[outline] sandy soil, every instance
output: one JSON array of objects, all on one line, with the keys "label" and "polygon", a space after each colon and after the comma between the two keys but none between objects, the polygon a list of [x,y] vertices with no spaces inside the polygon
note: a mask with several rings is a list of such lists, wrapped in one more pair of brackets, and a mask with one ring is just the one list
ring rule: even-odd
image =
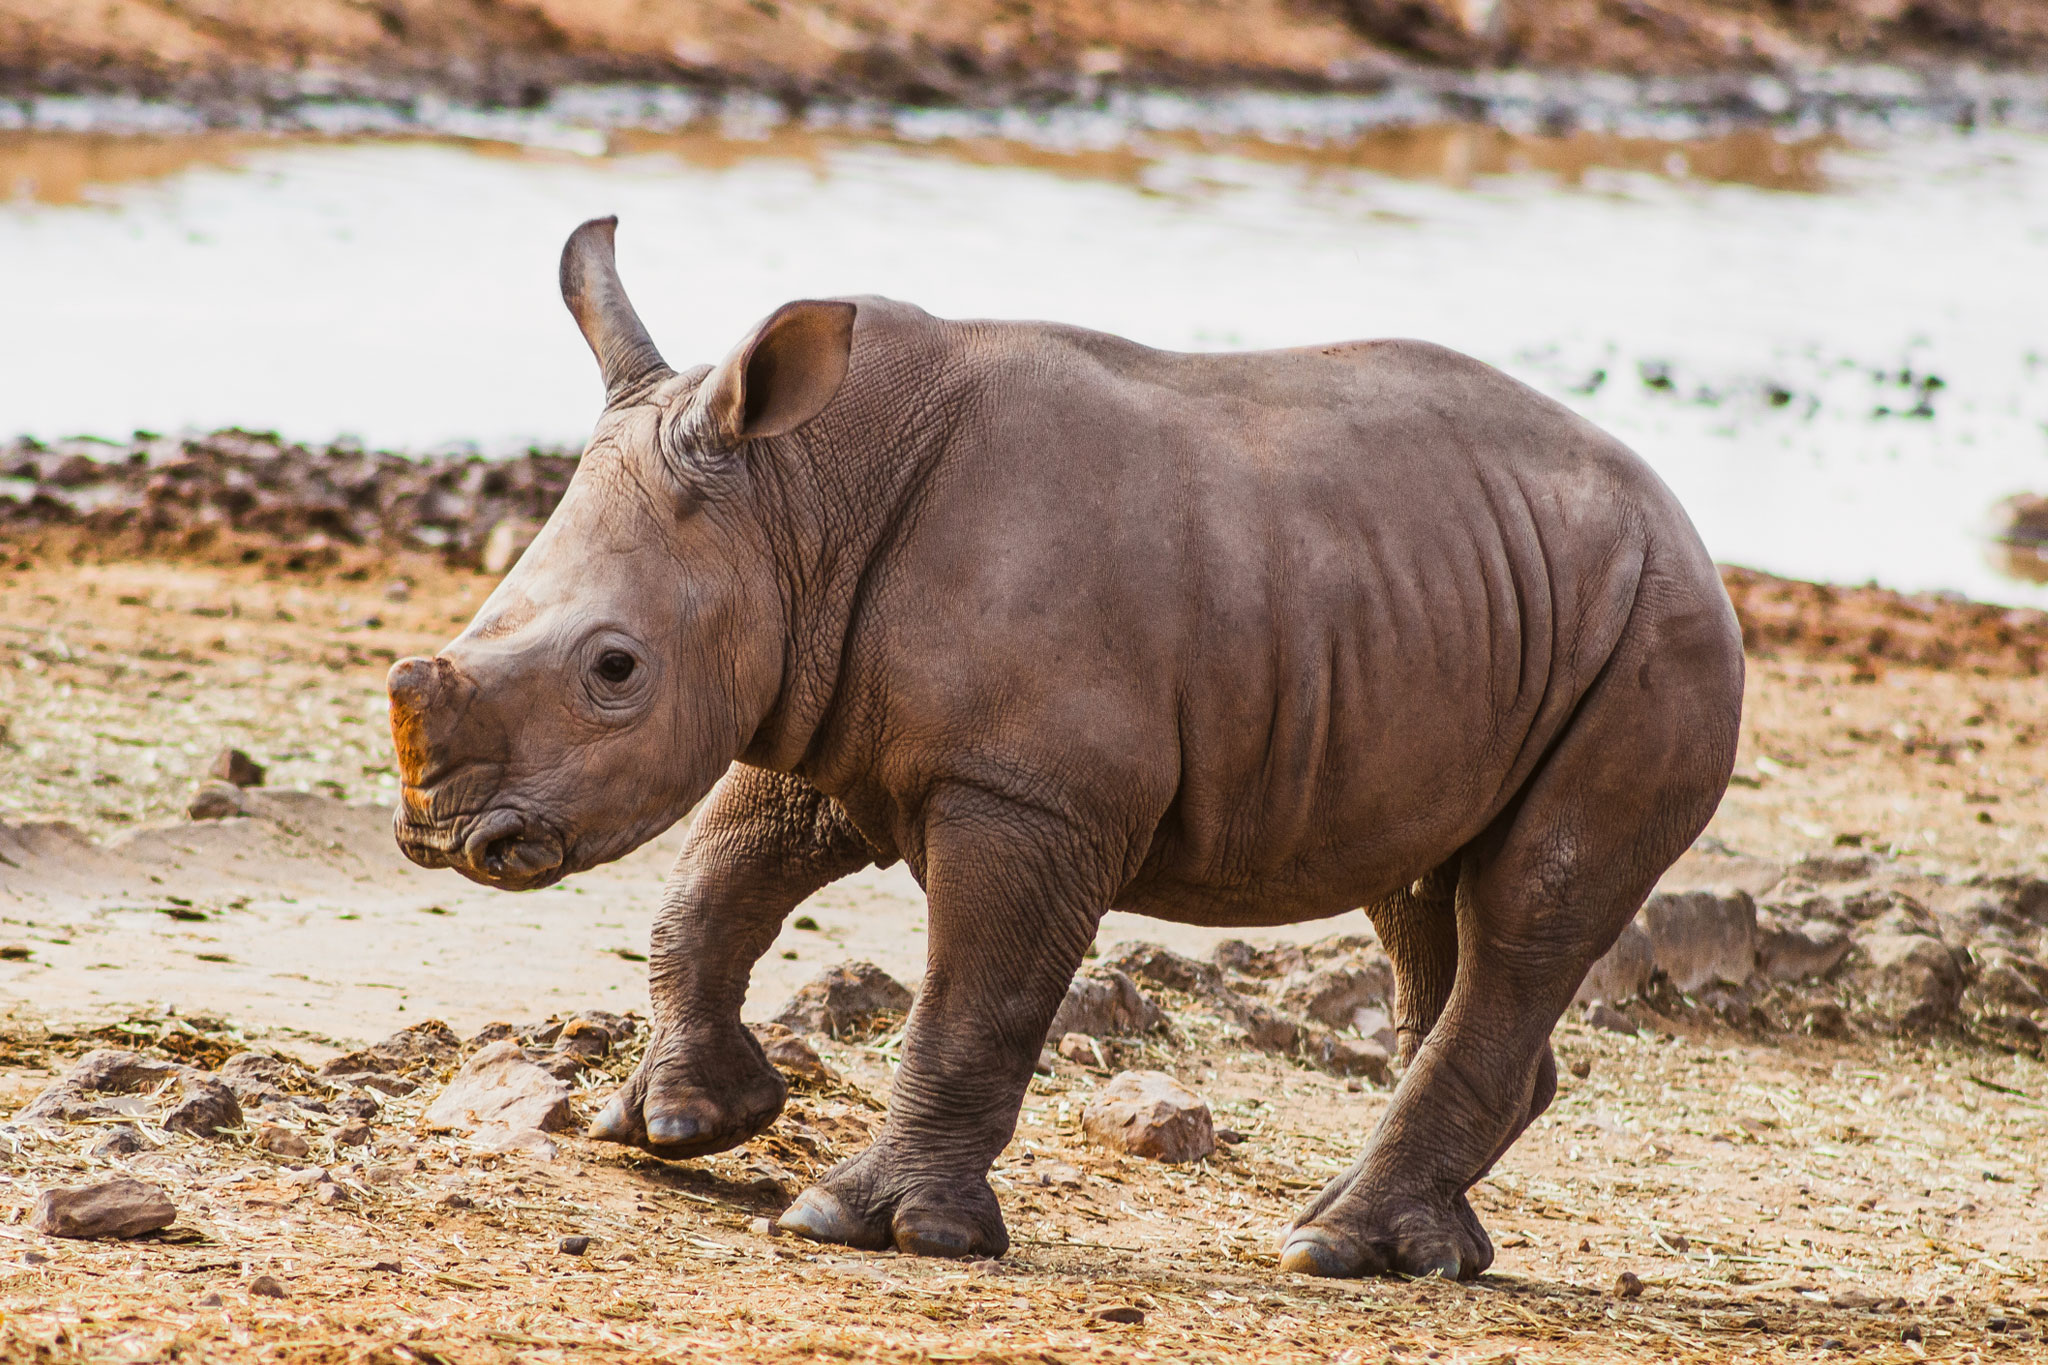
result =
[{"label": "sandy soil", "polygon": [[[387,1103],[373,1148],[335,1148],[330,1125],[310,1121],[311,1159],[278,1159],[238,1133],[210,1141],[173,1135],[133,1158],[88,1156],[100,1128],[16,1139],[0,1173],[0,1358],[51,1360],[531,1361],[694,1358],[1050,1361],[1187,1359],[1520,1361],[2038,1358],[2048,1240],[2038,1219],[2048,1067],[1974,1045],[1747,1036],[1641,1013],[1634,1037],[1561,1025],[1561,1100],[1474,1194],[1500,1252],[1480,1284],[1328,1284],[1278,1275],[1272,1247],[1290,1213],[1359,1150],[1387,1094],[1237,1047],[1185,999],[1173,1032],[1110,1058],[1180,1074],[1246,1139],[1198,1167],[1164,1168],[1091,1149],[1075,1116],[1106,1072],[1066,1064],[1037,1082],[996,1178],[1018,1246],[1002,1263],[964,1266],[818,1248],[767,1235],[761,1226],[810,1175],[862,1143],[887,1101],[891,1040],[826,1048],[841,1083],[803,1088],[768,1136],[708,1162],[664,1163],[566,1136],[554,1161],[486,1153],[418,1126],[423,1093]],[[368,557],[294,571],[279,563],[85,562],[24,552],[0,576],[0,811],[1,1095],[26,1100],[80,1050],[115,1039],[187,1053],[258,1043],[311,1061],[434,1015],[466,1035],[487,1022],[644,1007],[644,948],[655,889],[676,837],[552,891],[514,898],[403,864],[384,833],[390,776],[379,681],[391,657],[436,645],[466,620],[491,580],[430,557]],[[1895,612],[1894,599],[1851,595],[1824,630],[1770,627],[1760,606],[1738,780],[1708,835],[1736,851],[1780,860],[1857,844],[1952,878],[2041,868],[2044,699],[2017,649],[1986,646],[1974,665],[1936,669],[1873,651],[1861,612]],[[815,898],[762,963],[747,1013],[758,1019],[824,964],[864,956],[913,981],[922,963],[923,898],[901,870],[850,879]],[[173,1189],[181,1215],[171,1232],[133,1243],[63,1243],[19,1223],[37,1189],[126,1171]],[[272,766],[251,818],[191,823],[178,816],[198,771],[226,743]],[[1202,954],[1217,936],[1115,916],[1103,940],[1147,937]],[[345,1193],[331,1204],[287,1176],[313,1160]],[[579,1083],[590,1113],[632,1056]],[[1357,915],[1291,932],[1302,940],[1352,927]],[[571,1233],[596,1239],[581,1259],[555,1249]],[[258,1274],[278,1279],[288,1299],[251,1295]],[[1644,1285],[1639,1298],[1614,1292],[1623,1271]],[[1138,1324],[1096,1316],[1135,1307]]]},{"label": "sandy soil", "polygon": [[2025,63],[2048,55],[2048,14],[2029,0],[1821,0],[1789,7],[1734,0],[1286,0],[1154,0],[1106,5],[1077,0],[987,0],[906,6],[871,0],[791,4],[752,0],[536,0],[513,6],[474,0],[302,0],[290,5],[224,0],[198,5],[116,0],[82,6],[51,0],[0,0],[0,79],[25,89],[274,90],[307,84],[389,95],[437,88],[497,102],[530,104],[563,80],[630,77],[757,87],[795,95],[862,96],[918,102],[1084,95],[1108,79],[1136,84],[1370,86],[1410,63],[1509,65],[1654,73],[1820,67],[1839,61]]}]

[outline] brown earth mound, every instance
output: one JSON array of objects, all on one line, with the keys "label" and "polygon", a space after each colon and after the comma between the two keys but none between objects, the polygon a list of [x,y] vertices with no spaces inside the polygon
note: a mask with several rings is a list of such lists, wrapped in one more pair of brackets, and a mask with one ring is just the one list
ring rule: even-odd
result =
[{"label": "brown earth mound", "polygon": [[0,0],[0,82],[20,90],[115,89],[161,92],[300,90],[308,79],[361,94],[427,89],[495,103],[535,103],[564,81],[641,79],[759,88],[794,97],[863,97],[906,102],[1003,102],[1085,95],[1106,79],[1136,85],[1260,85],[1296,88],[1370,87],[1406,65],[1527,66],[1655,74],[1819,67],[1834,62],[2027,64],[2048,57],[2048,8],[2032,0],[1547,0],[1253,0],[1228,5],[1186,0],[1100,5],[1074,0],[986,0],[908,7],[872,0],[793,4],[753,0],[533,0],[513,5],[476,0],[298,0],[293,5],[217,0],[202,6],[127,0],[73,6],[42,0]]}]

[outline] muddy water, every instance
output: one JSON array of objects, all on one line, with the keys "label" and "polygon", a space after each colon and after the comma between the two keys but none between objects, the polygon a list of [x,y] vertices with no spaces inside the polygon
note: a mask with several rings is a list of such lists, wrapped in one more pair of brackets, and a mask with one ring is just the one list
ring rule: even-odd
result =
[{"label": "muddy water", "polygon": [[742,130],[591,134],[548,150],[475,142],[0,135],[0,434],[119,433],[235,423],[405,447],[577,442],[597,400],[594,371],[554,292],[554,260],[565,231],[593,213],[620,213],[622,269],[672,361],[715,360],[754,319],[789,296],[875,292],[911,299],[941,314],[1059,317],[1175,348],[1258,347],[1376,334],[1427,336],[1501,365],[1631,441],[1680,492],[1718,558],[1793,574],[2048,604],[2048,588],[2003,572],[1984,544],[1989,507],[2008,493],[2048,489],[2048,138],[2017,133],[1917,134],[1856,146],[1755,134],[1674,142],[1601,133],[1546,139],[1464,127],[1415,128],[1304,144],[1175,134],[1063,143],[980,136],[862,138],[783,125]]}]

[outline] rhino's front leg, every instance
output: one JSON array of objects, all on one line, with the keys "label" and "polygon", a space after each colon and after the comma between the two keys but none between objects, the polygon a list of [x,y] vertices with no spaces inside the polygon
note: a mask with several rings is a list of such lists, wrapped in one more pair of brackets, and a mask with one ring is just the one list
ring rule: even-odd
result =
[{"label": "rhino's front leg", "polygon": [[591,1137],[636,1145],[665,1157],[690,1157],[728,1149],[759,1133],[780,1113],[788,1089],[739,1018],[752,966],[767,951],[792,908],[823,886],[874,861],[875,854],[837,804],[800,779],[736,764],[706,800],[665,888],[650,950],[651,1038],[639,1067],[591,1126]]},{"label": "rhino's front leg", "polygon": [[1000,1256],[1010,1241],[986,1173],[1012,1136],[1023,1097],[1048,1027],[1094,935],[1117,878],[1098,846],[1062,835],[1041,813],[979,797],[954,801],[927,825],[925,883],[930,909],[929,963],[907,1030],[886,1124],[873,1146],[828,1172],[783,1214],[781,1227],[815,1240],[941,1256]]}]

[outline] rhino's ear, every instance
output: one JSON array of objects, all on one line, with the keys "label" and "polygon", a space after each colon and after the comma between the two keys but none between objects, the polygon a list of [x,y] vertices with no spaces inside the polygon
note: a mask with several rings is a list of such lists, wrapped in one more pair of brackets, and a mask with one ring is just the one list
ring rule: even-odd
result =
[{"label": "rhino's ear", "polygon": [[784,305],[760,324],[707,376],[698,392],[697,405],[717,436],[729,445],[756,438],[781,435],[808,423],[828,404],[841,385],[849,365],[856,305],[842,301],[801,300]]},{"label": "rhino's ear", "polygon": [[616,270],[614,241],[616,216],[586,221],[567,239],[560,262],[560,285],[563,298],[598,360],[606,390],[607,407],[632,396],[671,374],[627,297]]}]

